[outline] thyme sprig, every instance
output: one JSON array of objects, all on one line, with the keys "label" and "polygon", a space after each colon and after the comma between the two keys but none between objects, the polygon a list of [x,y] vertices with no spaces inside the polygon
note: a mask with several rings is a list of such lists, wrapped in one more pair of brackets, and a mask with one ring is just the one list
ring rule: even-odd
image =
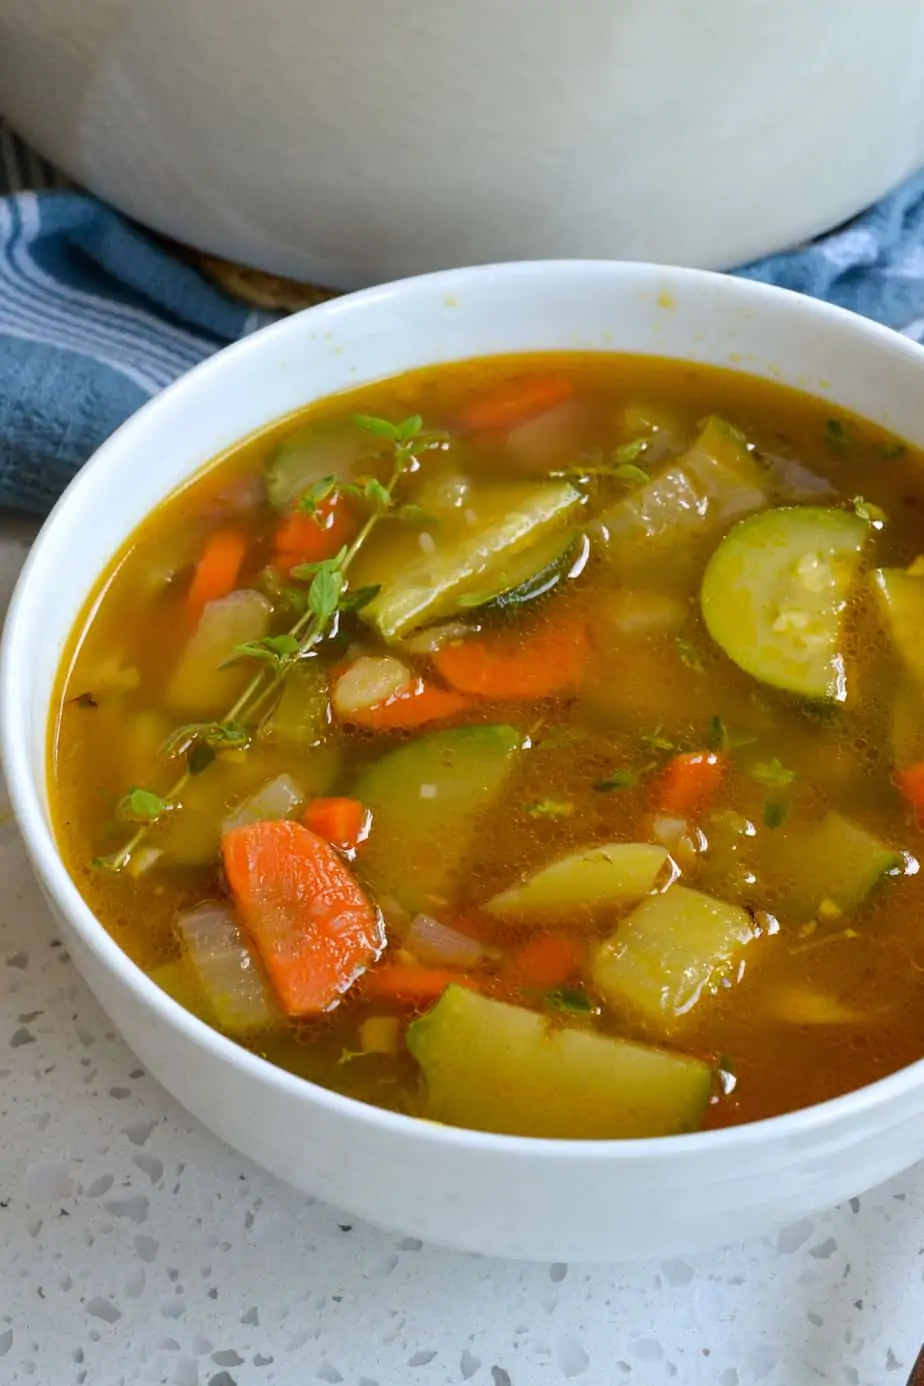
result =
[{"label": "thyme sprig", "polygon": [[417,467],[422,453],[443,443],[442,435],[424,431],[422,418],[416,414],[396,423],[372,416],[357,415],[352,419],[356,426],[382,440],[391,453],[391,468],[387,482],[367,478],[354,485],[328,476],[313,484],[300,500],[300,509],[323,522],[318,506],[339,491],[364,501],[369,512],[354,539],[333,557],[294,568],[291,577],[308,583],[305,608],[287,632],[237,646],[226,663],[254,661],[258,670],[228,712],[218,721],[188,724],[177,728],[161,749],[167,757],[185,756],[184,771],[163,797],[136,786],[119,801],[118,819],[138,824],[136,830],[116,853],[96,860],[95,865],[116,873],[124,869],[152,826],[167,813],[181,809],[180,797],[192,777],[206,770],[220,749],[246,748],[253,739],[253,729],[278,696],[289,671],[326,637],[340,611],[356,610],[377,595],[375,590],[364,586],[351,593],[348,584],[349,568],[376,526],[384,517],[401,517],[402,508],[395,504],[395,490],[403,476]]}]

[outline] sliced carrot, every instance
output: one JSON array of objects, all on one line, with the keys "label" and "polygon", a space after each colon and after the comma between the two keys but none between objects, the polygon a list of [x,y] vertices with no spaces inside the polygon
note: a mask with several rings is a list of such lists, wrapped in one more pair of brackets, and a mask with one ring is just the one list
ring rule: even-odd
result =
[{"label": "sliced carrot", "polygon": [[568,378],[556,373],[546,372],[509,381],[488,394],[473,401],[461,413],[458,420],[459,431],[472,433],[510,430],[515,426],[543,413],[574,394],[574,386]]},{"label": "sliced carrot", "polygon": [[209,602],[226,597],[234,588],[247,551],[247,540],[244,534],[234,529],[217,529],[209,535],[198,563],[186,599],[188,613],[196,621]]},{"label": "sliced carrot", "polygon": [[657,781],[656,797],[658,810],[666,814],[681,816],[698,813],[707,808],[717,795],[727,768],[727,758],[724,754],[702,751],[675,756],[667,765]]},{"label": "sliced carrot", "polygon": [[355,849],[366,834],[368,814],[363,805],[357,800],[345,797],[315,798],[309,805],[304,816],[304,823],[310,830],[334,845],[344,850]]},{"label": "sliced carrot", "polygon": [[913,811],[918,825],[924,827],[924,762],[919,762],[903,770],[894,771],[893,780],[900,793],[905,801]]},{"label": "sliced carrot", "polygon": [[384,933],[378,914],[335,849],[307,827],[287,819],[241,825],[225,834],[222,845],[225,874],[244,922],[260,954],[285,1013],[296,1017],[323,1013],[347,991],[384,946]]},{"label": "sliced carrot", "polygon": [[320,503],[314,516],[296,510],[285,517],[277,530],[275,538],[276,550],[273,562],[285,572],[300,563],[317,562],[334,556],[355,536],[358,522],[353,508],[339,495]]},{"label": "sliced carrot", "polygon": [[412,963],[397,962],[383,964],[370,970],[363,979],[362,992],[364,996],[382,999],[389,998],[409,1004],[427,1004],[437,1000],[444,990],[452,983],[468,985],[470,980],[463,974],[447,969],[438,969]]},{"label": "sliced carrot", "polygon": [[583,960],[584,950],[580,940],[563,934],[544,934],[532,939],[517,950],[510,958],[505,969],[511,981],[522,987],[547,989],[567,983],[579,972]]},{"label": "sliced carrot", "polygon": [[590,647],[585,625],[579,620],[557,618],[527,632],[506,629],[447,644],[432,656],[436,668],[445,681],[460,691],[496,699],[529,699],[542,698],[576,685],[581,681],[589,659]]},{"label": "sliced carrot", "polygon": [[415,676],[410,683],[382,701],[365,707],[355,707],[348,712],[338,711],[335,686],[333,704],[342,723],[374,731],[388,731],[414,728],[431,722],[449,719],[467,710],[471,705],[471,699],[456,691],[439,688]]}]

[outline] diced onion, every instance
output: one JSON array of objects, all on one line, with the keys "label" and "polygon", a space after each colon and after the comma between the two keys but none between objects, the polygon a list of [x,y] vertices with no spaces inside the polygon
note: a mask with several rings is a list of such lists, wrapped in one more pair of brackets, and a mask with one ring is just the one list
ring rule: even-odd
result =
[{"label": "diced onion", "polygon": [[239,805],[223,822],[222,834],[244,824],[292,817],[303,805],[305,798],[301,788],[289,774],[281,774],[264,785]]},{"label": "diced onion", "polygon": [[431,916],[419,913],[413,920],[404,942],[407,948],[419,962],[429,965],[456,966],[462,968],[476,966],[496,955],[496,951],[478,940],[442,923]]},{"label": "diced onion", "polygon": [[269,1027],[280,1019],[280,1011],[261,965],[249,947],[235,913],[231,907],[218,901],[209,901],[177,915],[177,927],[191,967],[219,1025],[231,1035],[246,1034]]}]

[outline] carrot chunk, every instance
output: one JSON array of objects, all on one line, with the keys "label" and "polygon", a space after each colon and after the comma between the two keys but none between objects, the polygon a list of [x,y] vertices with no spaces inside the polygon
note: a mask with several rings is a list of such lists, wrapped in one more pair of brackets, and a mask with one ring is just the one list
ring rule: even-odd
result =
[{"label": "carrot chunk", "polygon": [[289,819],[241,825],[225,834],[222,845],[225,874],[242,918],[258,950],[285,1012],[295,1017],[324,1013],[346,992],[380,952],[385,942],[381,919],[332,845],[306,827]]},{"label": "carrot chunk", "polygon": [[586,628],[582,622],[558,618],[527,632],[505,630],[446,644],[432,656],[435,667],[446,682],[459,691],[494,699],[532,699],[545,697],[580,683],[589,660],[590,648]]},{"label": "carrot chunk", "polygon": [[918,826],[924,827],[924,762],[919,762],[905,769],[894,771],[893,781],[907,804],[913,810]]},{"label": "carrot chunk", "polygon": [[227,596],[234,588],[246,554],[248,540],[240,531],[232,529],[217,529],[209,535],[197,565],[186,599],[187,609],[191,618],[196,622],[207,604]]},{"label": "carrot chunk", "polygon": [[506,970],[512,982],[525,988],[547,989],[562,985],[573,979],[580,969],[583,960],[584,950],[580,940],[563,934],[543,934],[522,945],[509,959]]},{"label": "carrot chunk", "polygon": [[727,757],[719,753],[703,751],[677,755],[667,764],[657,783],[657,807],[660,812],[671,815],[684,816],[698,813],[709,807],[718,793],[727,768]]},{"label": "carrot chunk", "polygon": [[424,1005],[436,1001],[450,983],[466,985],[468,980],[464,974],[447,969],[432,968],[412,963],[395,962],[384,964],[370,970],[363,979],[362,992],[364,996],[382,999],[388,998],[408,1004]]},{"label": "carrot chunk", "polygon": [[357,528],[357,517],[352,507],[341,496],[336,496],[319,504],[315,515],[304,514],[296,510],[285,517],[276,531],[274,565],[286,572],[300,563],[317,562],[334,556],[354,538]]},{"label": "carrot chunk", "polygon": [[357,800],[347,797],[315,798],[309,805],[304,816],[305,825],[312,831],[332,844],[344,850],[355,849],[366,834],[368,814],[363,805]]},{"label": "carrot chunk", "polygon": [[542,373],[510,381],[470,403],[462,412],[458,421],[460,431],[469,433],[505,431],[544,413],[574,394],[574,387],[567,377],[553,373]]}]

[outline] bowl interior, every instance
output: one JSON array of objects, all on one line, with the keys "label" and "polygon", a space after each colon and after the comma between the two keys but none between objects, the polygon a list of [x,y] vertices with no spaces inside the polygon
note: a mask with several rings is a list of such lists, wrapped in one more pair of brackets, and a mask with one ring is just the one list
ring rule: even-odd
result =
[{"label": "bowl interior", "polygon": [[908,340],[836,309],[754,284],[699,272],[620,264],[578,262],[494,267],[429,276],[367,292],[310,310],[221,353],[153,401],[113,436],[74,482],[47,523],[27,563],[7,621],[0,674],[4,755],[13,804],[42,878],[91,948],[107,948],[109,941],[80,899],[56,853],[49,819],[46,780],[46,750],[55,676],[68,635],[100,573],[150,509],[219,453],[273,420],[316,399],[413,368],[496,353],[573,349],[636,352],[721,365],[794,385],[877,422],[919,445],[924,444],[924,413],[917,404],[924,352]]}]

